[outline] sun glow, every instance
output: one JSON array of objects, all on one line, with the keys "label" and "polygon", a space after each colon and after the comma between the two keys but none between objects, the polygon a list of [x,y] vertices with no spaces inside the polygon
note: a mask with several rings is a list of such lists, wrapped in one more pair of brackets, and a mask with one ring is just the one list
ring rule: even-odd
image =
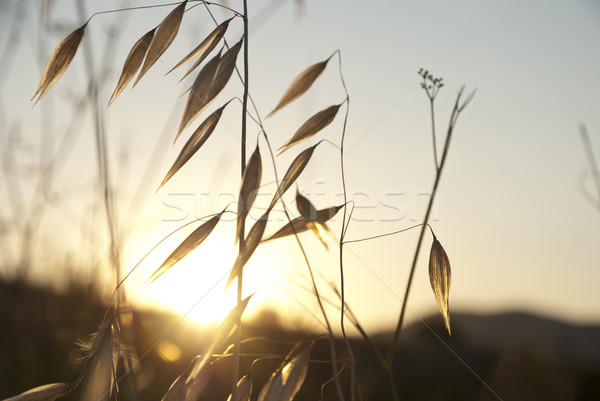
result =
[{"label": "sun glow", "polygon": [[[177,244],[161,247],[148,256],[144,262],[143,272],[139,274],[133,287],[138,288],[135,296],[138,301],[155,306],[172,310],[197,323],[205,324],[217,321],[225,316],[236,304],[237,280],[224,292],[226,280],[237,255],[232,242],[226,234],[215,230],[199,247],[180,261],[155,281],[144,288],[143,283],[160,265]],[[244,297],[265,285],[263,272],[260,266],[264,261],[254,255],[245,268],[244,283]],[[256,302],[251,302],[246,314],[250,316],[257,307]]]}]

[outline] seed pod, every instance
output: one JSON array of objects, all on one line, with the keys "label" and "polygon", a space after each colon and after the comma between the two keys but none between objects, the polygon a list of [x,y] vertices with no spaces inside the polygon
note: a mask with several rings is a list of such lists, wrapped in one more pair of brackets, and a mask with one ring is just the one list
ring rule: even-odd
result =
[{"label": "seed pod", "polygon": [[430,282],[437,302],[444,319],[444,322],[449,334],[451,334],[448,300],[451,278],[451,272],[450,263],[447,255],[437,238],[434,235],[434,240],[430,251],[429,270]]}]

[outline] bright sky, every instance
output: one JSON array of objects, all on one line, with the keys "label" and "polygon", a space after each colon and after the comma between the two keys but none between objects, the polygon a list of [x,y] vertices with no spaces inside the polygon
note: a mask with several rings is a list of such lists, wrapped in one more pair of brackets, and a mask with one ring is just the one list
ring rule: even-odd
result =
[{"label": "bright sky", "polygon": [[[516,308],[581,323],[600,321],[598,247],[600,215],[584,197],[578,182],[588,169],[578,129],[580,121],[586,124],[596,151],[600,156],[600,78],[600,6],[594,1],[380,1],[307,1],[301,14],[292,0],[279,2],[251,1],[250,90],[264,119],[297,73],[341,49],[343,73],[351,99],[344,158],[348,195],[357,205],[347,236],[349,240],[403,229],[422,221],[434,176],[428,101],[419,86],[419,67],[445,79],[436,104],[438,143],[442,140],[456,92],[461,85],[478,92],[458,122],[431,223],[452,264],[451,310],[484,313]],[[0,49],[6,48],[12,27],[20,36],[10,61],[2,60],[1,124],[3,161],[13,127],[20,127],[21,138],[13,152],[19,168],[3,178],[2,201],[12,205],[17,193],[32,200],[39,175],[39,154],[50,148],[63,157],[50,185],[60,206],[46,206],[35,242],[55,264],[65,263],[67,252],[79,262],[91,254],[89,239],[105,239],[101,205],[94,190],[96,167],[91,119],[86,114],[62,147],[61,138],[73,116],[68,100],[85,92],[84,51],[91,51],[98,72],[108,29],[113,24],[121,31],[117,47],[109,50],[100,102],[108,102],[129,48],[140,36],[160,22],[172,7],[95,17],[87,28],[83,46],[65,75],[33,110],[30,101],[48,56],[59,40],[82,23],[70,1],[54,1],[49,18],[62,31],[41,34],[39,3],[29,1],[16,19],[14,1],[0,7]],[[239,102],[229,105],[218,129],[194,158],[161,190],[153,194],[184,142],[171,146],[185,102],[179,95],[194,78],[177,85],[177,76],[162,76],[215,27],[200,6],[185,15],[178,39],[132,92],[128,88],[106,112],[108,154],[124,248],[124,270],[128,270],[166,234],[195,218],[217,212],[236,196],[239,186]],[[132,276],[128,289],[141,302],[161,302],[182,309],[194,306],[197,319],[218,318],[235,295],[222,296],[223,280],[234,259],[234,218],[230,214],[204,245],[156,283],[140,292],[140,286],[183,237],[171,239],[157,248]],[[412,232],[344,247],[347,300],[364,325],[376,329],[393,327],[397,319],[418,233]],[[266,245],[255,254],[246,269],[246,293],[258,291],[256,304],[280,309],[287,317],[302,313],[304,322],[314,325],[310,317],[282,291],[290,293],[312,313],[319,314],[313,299],[297,288],[306,284],[306,267],[293,239]],[[280,147],[311,114],[344,98],[337,58],[333,59],[309,92],[265,122],[273,146]],[[320,145],[298,183],[300,190],[320,209],[342,201],[338,149],[327,143]],[[339,283],[339,263],[333,239],[329,252],[309,232],[302,237],[323,292],[333,299],[326,282]],[[411,320],[437,309],[428,279],[427,262],[431,236],[427,236],[409,302]],[[280,177],[298,152],[324,138],[340,143],[342,112],[329,127],[276,160]],[[213,104],[215,108],[233,96],[241,96],[240,82],[234,79]],[[122,1],[89,1],[84,14],[123,6]],[[263,183],[272,183],[275,176],[262,138]],[[240,38],[241,20],[234,20],[226,36],[231,44]],[[28,200],[25,210],[11,209],[0,214],[5,221],[34,208]],[[250,124],[248,152],[255,148],[258,129]],[[285,222],[280,214],[267,227],[269,234]],[[19,254],[10,251],[2,262],[7,267]],[[19,245],[9,227],[6,244]],[[331,225],[339,239],[340,214]],[[295,213],[292,189],[285,198]],[[32,273],[38,277],[47,276],[39,265]],[[216,11],[217,20],[227,18],[227,13]],[[267,185],[264,194],[272,193],[274,185]],[[258,201],[268,203],[267,194]],[[240,8],[237,0],[228,5]]]}]

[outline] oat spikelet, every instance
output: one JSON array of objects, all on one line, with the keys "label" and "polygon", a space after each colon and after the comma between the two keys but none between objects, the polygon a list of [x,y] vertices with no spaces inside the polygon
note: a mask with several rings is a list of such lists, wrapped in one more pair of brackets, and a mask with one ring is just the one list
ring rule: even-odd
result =
[{"label": "oat spikelet", "polygon": [[449,334],[451,334],[449,309],[448,302],[449,292],[451,281],[451,272],[450,263],[447,254],[438,240],[434,235],[434,240],[430,251],[429,270],[430,282],[437,302],[444,319],[444,322]]},{"label": "oat spikelet", "polygon": [[267,118],[296,99],[307,91],[324,70],[329,60],[329,57],[327,60],[313,65],[307,68],[295,78],[286,91],[277,105],[269,114]]},{"label": "oat spikelet", "polygon": [[191,88],[181,121],[177,133],[177,138],[186,126],[209,105],[225,86],[233,73],[237,56],[241,48],[242,40],[233,46],[221,57],[220,53],[211,59],[202,69],[195,80]]},{"label": "oat spikelet", "polygon": [[278,149],[281,154],[292,146],[311,137],[331,123],[335,117],[341,105],[332,105],[318,112],[309,118],[295,133],[291,139]]},{"label": "oat spikelet", "polygon": [[244,233],[242,233],[242,222],[245,221],[250,209],[256,198],[260,186],[262,171],[262,163],[258,143],[256,148],[248,161],[244,174],[239,194],[238,203],[236,230],[236,241],[243,237]]},{"label": "oat spikelet", "polygon": [[292,163],[288,169],[282,180],[274,197],[268,209],[271,210],[284,193],[285,193],[302,172],[308,163],[315,149],[320,142],[315,145],[307,149],[300,153]]},{"label": "oat spikelet", "polygon": [[156,29],[153,29],[148,32],[134,44],[126,59],[119,79],[115,89],[109,101],[108,106],[112,104],[128,84],[133,78],[140,67],[147,54],[148,48],[153,38]]},{"label": "oat spikelet", "polygon": [[233,18],[230,18],[222,23],[216,28],[193,50],[187,55],[166,74],[171,72],[189,61],[200,54],[200,56],[193,65],[180,80],[181,81],[186,77],[196,68],[197,68],[208,55],[216,46],[224,35],[228,27],[229,23]]},{"label": "oat spikelet", "polygon": [[33,388],[16,396],[9,398],[3,401],[52,401],[65,396],[70,392],[73,387],[73,384],[63,383],[54,383]]},{"label": "oat spikelet", "polygon": [[178,32],[183,16],[187,2],[186,0],[170,12],[158,26],[150,44],[148,50],[144,63],[136,80],[133,85],[134,88],[142,77],[166,50],[174,40]]},{"label": "oat spikelet", "polygon": [[144,284],[149,284],[157,279],[174,265],[198,247],[211,233],[219,221],[225,210],[222,211],[201,225],[195,230],[183,241],[180,244],[165,260],[161,265]]},{"label": "oat spikelet", "polygon": [[305,379],[307,374],[310,355],[314,342],[302,345],[303,344],[297,344],[286,357],[282,364],[272,375],[259,394],[258,401],[292,401],[300,389]]},{"label": "oat spikelet", "polygon": [[56,47],[50,57],[47,63],[37,90],[31,100],[37,98],[35,105],[41,98],[61,77],[69,66],[82,42],[87,22],[86,23],[65,37]]},{"label": "oat spikelet", "polygon": [[251,228],[239,254],[229,275],[226,285],[226,290],[232,282],[240,273],[262,240],[268,219],[269,211],[266,211],[256,223]]},{"label": "oat spikelet", "polygon": [[228,102],[210,115],[206,119],[195,131],[184,146],[171,167],[157,190],[161,188],[172,177],[202,146],[214,131],[219,121],[224,109],[229,102]]},{"label": "oat spikelet", "polygon": [[[235,401],[250,401],[251,396],[252,392],[252,380],[248,375],[244,375],[238,382],[236,386],[238,391],[236,391],[237,395]],[[231,394],[226,401],[234,401]]]}]

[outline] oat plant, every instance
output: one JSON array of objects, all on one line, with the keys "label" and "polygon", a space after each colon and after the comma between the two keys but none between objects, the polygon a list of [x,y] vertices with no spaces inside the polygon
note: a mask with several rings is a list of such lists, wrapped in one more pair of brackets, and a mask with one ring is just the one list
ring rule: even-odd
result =
[{"label": "oat plant", "polygon": [[[361,400],[353,351],[345,329],[346,320],[357,329],[376,357],[389,382],[389,398],[397,401],[399,397],[392,371],[417,262],[428,230],[432,233],[429,266],[430,282],[447,330],[450,335],[449,293],[451,273],[448,255],[428,223],[458,118],[473,96],[463,97],[462,87],[458,92],[439,155],[436,134],[434,104],[443,83],[425,70],[419,70],[423,88],[429,100],[435,169],[435,176],[430,199],[424,219],[419,225],[370,237],[347,239],[346,234],[352,217],[352,202],[348,199],[344,166],[344,145],[350,102],[343,74],[342,53],[338,50],[302,70],[290,83],[264,120],[249,92],[250,72],[248,68],[248,3],[243,0],[241,11],[223,4],[206,1],[188,0],[178,3],[139,7],[96,13],[62,40],[51,54],[32,100],[39,102],[62,77],[85,40],[87,26],[103,14],[125,12],[152,7],[169,8],[161,23],[153,27],[132,44],[110,98],[99,100],[97,90],[93,92],[96,102],[116,108],[119,96],[128,85],[136,86],[176,39],[183,18],[192,18],[190,10],[200,6],[205,19],[214,21],[214,29],[183,57],[169,72],[185,71],[182,76],[195,75],[193,84],[183,93],[188,97],[178,126],[173,128],[173,143],[187,139],[179,154],[156,187],[158,192],[197,154],[212,135],[216,135],[224,109],[241,106],[239,121],[240,145],[240,180],[238,202],[215,214],[193,222],[196,227],[148,278],[145,284],[150,285],[205,241],[226,214],[236,214],[236,236],[230,240],[237,245],[237,255],[225,286],[237,284],[237,304],[217,326],[202,351],[173,382],[161,400],[196,400],[210,383],[211,373],[224,359],[232,359],[230,400],[291,401],[300,391],[312,362],[311,353],[315,342],[327,339],[331,377],[323,379],[323,387],[333,385],[337,400]],[[303,256],[313,295],[319,307],[327,335],[298,342],[284,355],[280,355],[281,363],[258,388],[251,372],[241,370],[242,316],[253,296],[243,298],[244,268],[261,244],[293,236]],[[352,242],[367,241],[404,232],[410,229],[420,230],[395,332],[386,356],[374,342],[353,313],[345,293],[344,246]],[[139,264],[122,277],[117,274],[117,284],[106,313],[96,332],[81,344],[85,356],[80,376],[74,383],[58,383],[37,387],[10,400],[55,400],[78,390],[88,399],[119,398],[119,381],[138,363],[132,350],[134,345],[123,342],[122,312],[119,307],[123,285]],[[319,133],[336,119],[344,119],[338,147],[344,202],[318,210],[301,192],[296,183],[309,163],[318,163],[314,160],[317,149],[333,144],[319,137]],[[337,67],[345,98],[329,99],[304,122],[277,150],[272,145],[265,120],[293,103],[313,86],[325,69]],[[312,232],[327,248],[331,230],[327,223],[341,211],[342,221],[338,244],[340,288],[319,286],[310,258],[300,239],[305,232]],[[271,160],[276,181],[276,190],[267,208],[258,209],[254,203],[261,188],[265,154]],[[339,324],[345,345],[343,350],[337,349],[333,322],[325,309],[330,304],[339,311]],[[268,219],[278,204],[288,220],[272,234],[266,233]],[[238,98],[223,100],[219,95],[232,79],[239,79],[244,89]],[[277,156],[285,152],[297,154],[290,165],[279,172]],[[295,205],[285,203],[284,196],[296,185]],[[228,15],[219,22],[212,13],[216,7]],[[232,37],[230,27],[234,25],[242,27],[241,37]],[[256,143],[253,153],[247,158],[246,147],[248,143]],[[350,380],[346,383],[340,378],[343,370],[349,370]],[[261,217],[253,221],[249,213],[260,209]],[[105,202],[110,224],[110,196]],[[325,293],[338,297],[332,302]],[[294,208],[299,212],[298,217],[292,217]],[[119,364],[120,357],[127,361],[124,365]],[[301,149],[308,140],[312,145]]]}]

